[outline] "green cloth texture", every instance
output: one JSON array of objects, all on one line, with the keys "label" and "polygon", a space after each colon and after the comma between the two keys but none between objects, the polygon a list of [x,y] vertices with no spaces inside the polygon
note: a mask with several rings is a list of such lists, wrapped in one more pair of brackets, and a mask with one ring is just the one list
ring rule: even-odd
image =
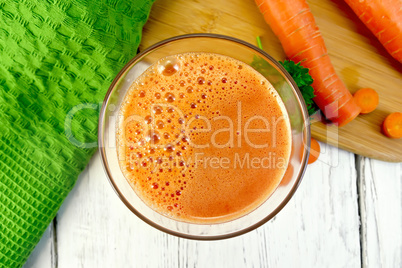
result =
[{"label": "green cloth texture", "polygon": [[78,176],[85,167],[97,148],[97,131],[100,106],[113,79],[125,64],[136,54],[141,38],[142,28],[147,20],[154,0],[0,0],[0,267],[19,267],[23,265],[49,224],[55,216],[63,201],[74,185]]}]

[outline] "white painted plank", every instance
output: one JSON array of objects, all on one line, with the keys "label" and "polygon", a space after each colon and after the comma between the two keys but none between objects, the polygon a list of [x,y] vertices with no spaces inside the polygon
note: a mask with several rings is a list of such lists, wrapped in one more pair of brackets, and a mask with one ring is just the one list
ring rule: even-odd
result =
[{"label": "white painted plank", "polygon": [[58,215],[58,267],[129,267],[133,266],[154,267],[161,263],[176,265],[177,261],[177,256],[172,255],[171,250],[178,247],[178,239],[169,237],[143,222],[127,209],[114,192],[107,179],[101,164],[99,155],[97,152],[86,170],[82,173],[75,187],[61,208]]},{"label": "white painted plank", "polygon": [[356,267],[360,265],[359,231],[357,210],[356,179],[353,154],[341,151],[331,147],[323,146],[323,152],[318,162],[309,167],[304,180],[293,199],[275,219],[257,230],[236,238],[213,242],[185,240],[165,234],[149,226],[134,216],[122,203],[113,191],[106,178],[100,162],[99,154],[95,155],[88,167],[80,177],[76,186],[62,207],[58,215],[58,267],[225,267],[289,267],[293,266],[310,267],[314,266],[333,267]]},{"label": "white painted plank", "polygon": [[270,267],[360,267],[360,251],[359,224],[356,181],[356,174],[354,154],[320,143],[322,152],[317,162],[310,165],[300,186],[294,197],[284,209],[277,216],[273,222],[260,230],[265,239],[268,254],[267,258]]},{"label": "white painted plank", "polygon": [[363,252],[363,261],[365,267],[402,267],[402,167],[402,163],[390,163],[364,158],[362,160],[360,189],[362,198],[362,210]]},{"label": "white painted plank", "polygon": [[53,233],[52,222],[46,230],[42,237],[40,241],[36,246],[34,250],[29,257],[27,261],[23,266],[25,268],[49,268],[54,267],[52,264],[54,259],[53,256],[54,255]]}]

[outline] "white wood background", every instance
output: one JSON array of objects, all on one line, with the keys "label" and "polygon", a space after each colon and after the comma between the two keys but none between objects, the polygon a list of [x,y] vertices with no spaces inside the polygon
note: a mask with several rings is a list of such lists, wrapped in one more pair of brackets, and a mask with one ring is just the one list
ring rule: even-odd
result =
[{"label": "white wood background", "polygon": [[68,197],[24,267],[52,268],[57,267],[193,267],[366,267],[402,267],[402,163],[387,163],[361,157],[321,143],[322,152],[318,161],[309,166],[299,189],[285,208],[272,220],[256,230],[232,239],[211,242],[186,240],[163,233],[147,225],[130,212],[120,200],[110,186],[102,167],[99,153],[95,154],[86,170],[81,174],[75,187]]}]

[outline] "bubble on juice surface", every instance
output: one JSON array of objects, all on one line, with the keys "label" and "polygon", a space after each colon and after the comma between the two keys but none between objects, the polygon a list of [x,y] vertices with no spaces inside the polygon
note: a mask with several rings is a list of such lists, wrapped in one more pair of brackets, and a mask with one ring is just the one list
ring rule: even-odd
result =
[{"label": "bubble on juice surface", "polygon": [[162,60],[161,60],[157,67],[158,71],[163,75],[165,76],[169,76],[173,75],[179,71],[180,67],[180,63],[178,59],[174,57],[168,57]]},{"label": "bubble on juice surface", "polygon": [[169,139],[170,138],[170,134],[167,132],[166,131],[163,135],[163,136],[165,139]]},{"label": "bubble on juice surface", "polygon": [[175,99],[175,95],[169,92],[165,94],[165,100],[168,102],[173,102]]},{"label": "bubble on juice surface", "polygon": [[161,106],[157,105],[154,105],[153,108],[153,112],[156,114],[161,114],[163,110]]},{"label": "bubble on juice surface", "polygon": [[171,153],[169,152],[173,152],[175,150],[175,146],[171,144],[167,144],[164,148],[165,151]]},{"label": "bubble on juice surface", "polygon": [[152,122],[152,116],[149,115],[145,117],[145,121],[148,125],[149,124]]},{"label": "bubble on juice surface", "polygon": [[156,124],[158,129],[160,129],[164,128],[164,124],[162,120],[158,120]]},{"label": "bubble on juice surface", "polygon": [[139,93],[139,97],[143,98],[143,96],[144,98],[146,94],[144,90],[141,90]]},{"label": "bubble on juice surface", "polygon": [[205,78],[203,77],[199,77],[198,76],[197,81],[199,85],[203,85],[205,82]]},{"label": "bubble on juice surface", "polygon": [[152,144],[154,144],[158,143],[160,139],[160,135],[158,131],[154,130],[149,130],[145,138],[146,138],[146,140]]}]

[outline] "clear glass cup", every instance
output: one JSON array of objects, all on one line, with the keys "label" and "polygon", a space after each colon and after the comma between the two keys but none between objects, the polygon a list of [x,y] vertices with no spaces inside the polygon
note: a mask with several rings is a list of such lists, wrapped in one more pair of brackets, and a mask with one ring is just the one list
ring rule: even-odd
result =
[{"label": "clear glass cup", "polygon": [[[158,43],[138,54],[121,70],[111,85],[104,100],[99,119],[99,147],[104,168],[111,184],[118,196],[131,211],[148,224],[164,232],[184,238],[202,240],[213,240],[233,237],[251,231],[265,223],[275,216],[287,203],[295,192],[302,178],[307,165],[310,138],[309,117],[303,98],[296,84],[291,77],[280,64],[264,51],[246,42],[230,37],[214,34],[189,34],[171,38]],[[160,214],[146,205],[129,185],[120,168],[117,155],[116,136],[116,129],[119,110],[126,93],[134,80],[151,65],[161,58],[187,52],[205,52],[225,55],[236,59],[250,65],[255,59],[264,66],[264,71],[259,72],[269,80],[281,97],[289,115],[291,127],[292,149],[288,168],[280,184],[277,188],[264,203],[249,213],[239,218],[227,222],[212,224],[198,224],[178,221]]]}]

